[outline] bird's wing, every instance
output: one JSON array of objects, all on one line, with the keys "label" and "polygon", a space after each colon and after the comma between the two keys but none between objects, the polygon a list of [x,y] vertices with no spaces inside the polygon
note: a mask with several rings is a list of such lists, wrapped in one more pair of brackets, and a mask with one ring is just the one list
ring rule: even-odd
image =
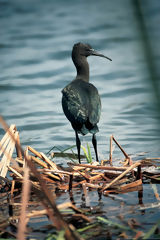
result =
[{"label": "bird's wing", "polygon": [[97,124],[99,122],[101,111],[101,102],[100,97],[97,90],[94,86],[95,85],[89,84],[90,85],[89,92],[88,97],[89,95],[89,106],[88,104],[89,113],[88,111],[89,122],[93,125]]},{"label": "bird's wing", "polygon": [[72,85],[67,85],[62,91],[63,95],[62,100],[62,104],[63,110],[65,114],[68,119],[72,124],[77,123],[75,124],[79,123],[82,124],[86,121],[88,114],[83,101],[83,97],[82,99],[81,97],[78,90]]}]

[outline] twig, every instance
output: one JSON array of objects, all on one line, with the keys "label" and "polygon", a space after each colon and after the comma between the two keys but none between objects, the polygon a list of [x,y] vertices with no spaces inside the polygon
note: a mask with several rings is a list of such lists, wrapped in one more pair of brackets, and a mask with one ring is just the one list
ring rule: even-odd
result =
[{"label": "twig", "polygon": [[[3,137],[0,142],[0,147],[2,147],[3,145],[4,149],[5,149],[10,139],[10,136],[8,130]],[[11,131],[13,131],[15,129],[15,125],[13,124],[12,124],[9,129]],[[1,151],[0,149],[0,157],[1,155],[4,151]]]},{"label": "twig", "polygon": [[137,180],[131,183],[125,184],[121,186],[120,185],[120,190],[124,191],[125,190],[129,188],[133,188],[138,186],[141,185],[142,185],[142,180],[140,179],[138,180]]},{"label": "twig", "polygon": [[110,138],[110,151],[109,160],[111,167],[112,165],[112,151],[113,153],[112,143],[113,135],[111,135]]},{"label": "twig", "polygon": [[130,158],[128,155],[121,146],[116,140],[113,135],[112,137],[113,141],[115,142],[122,152],[127,159],[131,159]]},{"label": "twig", "polygon": [[141,166],[140,164],[137,168],[137,173],[136,178],[137,180],[140,179],[142,180],[142,175]]},{"label": "twig", "polygon": [[48,168],[47,164],[41,160],[35,157],[36,156],[31,156],[31,159],[35,162],[41,166],[45,168]]},{"label": "twig", "polygon": [[127,167],[118,167],[104,166],[97,166],[86,164],[77,164],[69,163],[69,165],[76,166],[78,166],[86,168],[97,169],[105,170],[120,171],[124,171],[129,168]]},{"label": "twig", "polygon": [[[8,169],[8,167],[10,164],[11,158],[12,160],[12,155],[14,150],[15,144],[14,140],[7,134],[8,137],[4,143],[4,145],[1,140],[1,142],[3,145],[3,146],[1,145],[1,152],[5,153],[4,154],[4,155],[1,161],[0,168],[0,176],[5,177],[6,177]],[[8,129],[8,134],[10,130],[12,134],[13,134],[15,139],[17,139],[18,132],[13,129],[14,125],[11,125],[10,129]],[[5,139],[4,137],[2,140]]]},{"label": "twig", "polygon": [[155,198],[156,196],[157,201],[160,201],[160,199],[157,188],[156,184],[153,184],[151,183],[152,188],[154,192]]},{"label": "twig", "polygon": [[[89,182],[91,182],[95,180],[97,180],[103,178],[104,178],[104,173],[100,173],[95,176],[89,178]],[[73,184],[73,187],[75,187],[79,185],[87,182],[86,180],[81,180],[83,181]]]},{"label": "twig", "polygon": [[[58,169],[57,165],[48,158],[45,154],[41,152],[42,153],[40,153],[43,159],[51,168],[51,169],[55,170],[59,170]],[[61,178],[61,181],[63,177],[62,174],[58,174],[59,176],[59,181]]]},{"label": "twig", "polygon": [[15,180],[12,180],[11,193],[11,199],[13,199],[13,194],[15,186]]},{"label": "twig", "polygon": [[[53,195],[50,191],[40,175],[34,165],[30,160],[31,158],[26,156],[25,160],[26,160],[28,166],[32,172],[38,180],[43,191],[43,193],[48,203],[52,208],[54,213],[53,216],[54,220],[53,224],[56,226],[57,230],[59,230],[63,228],[65,229],[65,233],[66,239],[71,240],[76,239],[76,238],[74,234],[70,229],[70,228],[67,223],[63,220],[63,218],[56,205]],[[8,126],[1,116],[0,117],[0,122],[5,130],[9,132],[10,135],[14,142],[16,142],[16,140],[14,136],[11,131],[10,131]],[[24,156],[24,152],[20,144],[18,143],[17,142],[17,147],[19,148],[22,153],[23,158]]]},{"label": "twig", "polygon": [[52,173],[54,173],[66,175],[73,175],[73,173],[71,172],[60,170],[44,169],[38,169],[39,172]]},{"label": "twig", "polygon": [[10,166],[7,168],[20,178],[23,179],[23,177],[20,173]]},{"label": "twig", "polygon": [[38,157],[42,159],[42,155],[37,151],[30,146],[28,146],[28,150],[30,151]]},{"label": "twig", "polygon": [[102,188],[101,186],[97,184],[85,183],[85,186],[88,187],[97,189]]},{"label": "twig", "polygon": [[126,170],[121,174],[117,177],[111,182],[110,183],[105,185],[101,191],[103,191],[110,187],[112,186],[110,185],[112,185],[119,180],[129,172],[133,169],[141,164],[140,162],[137,162],[135,163],[129,167],[126,169],[128,170]]},{"label": "twig", "polygon": [[[22,153],[18,147],[17,148],[17,144],[16,143],[16,147],[17,157],[21,159],[22,159]],[[20,143],[19,132],[17,132],[17,142],[20,146]]]},{"label": "twig", "polygon": [[87,222],[90,222],[88,223],[92,222],[92,219],[89,218],[83,214],[80,214],[76,213],[78,214],[73,214],[72,217],[74,217],[78,218],[76,217],[81,218]]},{"label": "twig", "polygon": [[48,158],[45,154],[41,152],[40,154],[41,154],[43,160],[49,165],[54,169],[52,170],[58,170],[57,165]]},{"label": "twig", "polygon": [[20,221],[18,227],[18,231],[17,236],[18,240],[24,240],[26,239],[25,236],[27,220],[26,215],[27,204],[28,204],[30,192],[30,188],[29,173],[29,168],[27,167],[25,167],[24,177],[23,181],[22,196],[22,202],[21,200],[22,204],[21,208]]},{"label": "twig", "polygon": [[73,179],[73,175],[70,175],[69,178],[69,193],[72,189],[72,185]]}]

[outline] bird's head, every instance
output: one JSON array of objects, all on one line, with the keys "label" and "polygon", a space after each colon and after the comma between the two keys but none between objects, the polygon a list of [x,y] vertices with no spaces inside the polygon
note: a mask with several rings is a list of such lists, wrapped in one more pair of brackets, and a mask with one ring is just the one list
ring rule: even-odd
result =
[{"label": "bird's head", "polygon": [[72,59],[74,59],[79,56],[83,56],[86,57],[90,56],[94,55],[92,56],[97,56],[106,58],[111,61],[112,61],[111,59],[104,55],[94,50],[91,46],[92,45],[82,43],[78,42],[80,43],[76,43],[73,47],[72,54]]}]

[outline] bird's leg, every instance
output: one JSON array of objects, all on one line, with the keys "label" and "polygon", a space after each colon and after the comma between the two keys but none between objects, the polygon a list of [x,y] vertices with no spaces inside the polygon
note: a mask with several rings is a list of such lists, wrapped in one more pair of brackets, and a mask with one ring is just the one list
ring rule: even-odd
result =
[{"label": "bird's leg", "polygon": [[78,154],[79,163],[81,164],[80,155],[80,148],[81,144],[77,131],[75,131],[76,137],[76,142]]},{"label": "bird's leg", "polygon": [[92,141],[93,146],[95,151],[96,159],[97,162],[99,162],[98,158],[97,147],[97,143],[96,136],[97,135],[93,134]]}]

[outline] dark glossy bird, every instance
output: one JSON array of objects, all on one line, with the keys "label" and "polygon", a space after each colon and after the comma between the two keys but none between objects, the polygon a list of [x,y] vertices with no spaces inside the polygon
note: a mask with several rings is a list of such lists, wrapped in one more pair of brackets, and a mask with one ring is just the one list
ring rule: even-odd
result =
[{"label": "dark glossy bird", "polygon": [[64,113],[69,121],[70,121],[73,128],[75,132],[79,163],[81,163],[80,156],[80,149],[81,143],[78,134],[86,135],[88,133],[92,133],[92,142],[94,149],[96,157],[96,161],[98,161],[97,145],[96,134],[99,130],[97,124],[99,122],[101,111],[101,102],[99,94],[97,88],[93,84],[89,83],[89,65],[87,61],[87,57],[92,55],[101,57],[106,58],[112,61],[111,59],[96,51],[88,44],[78,43],[73,46],[72,55],[72,59],[77,71],[77,75],[75,79],[66,86],[62,91],[63,96],[62,97],[62,106]]}]

